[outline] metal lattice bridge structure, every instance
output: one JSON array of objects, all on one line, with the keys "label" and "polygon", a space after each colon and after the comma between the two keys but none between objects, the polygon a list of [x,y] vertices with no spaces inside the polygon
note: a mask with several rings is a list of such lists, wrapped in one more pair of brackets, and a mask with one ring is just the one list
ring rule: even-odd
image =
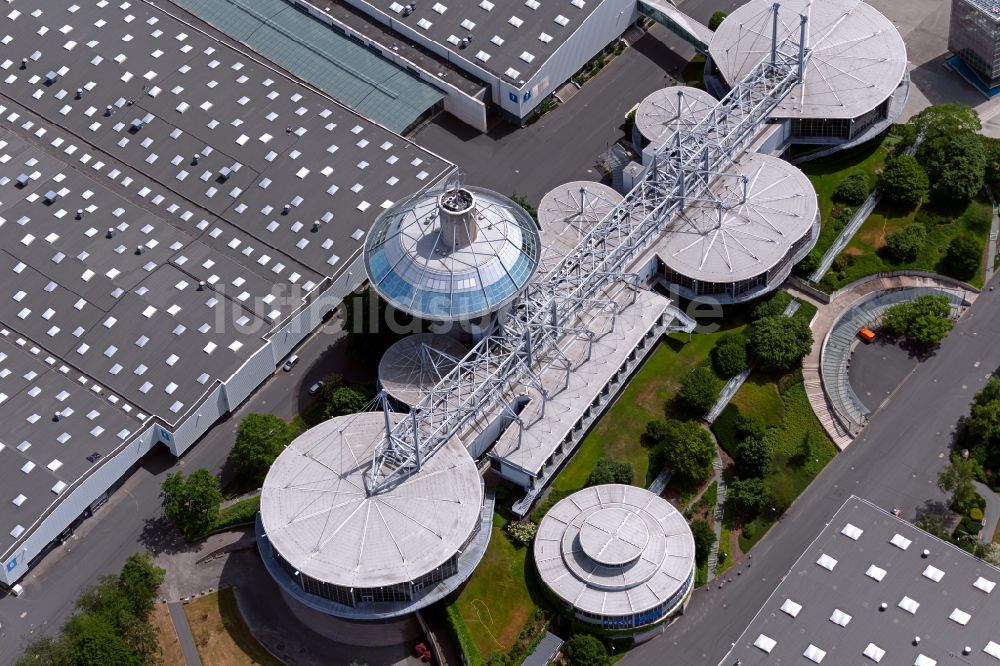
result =
[{"label": "metal lattice bridge structure", "polygon": [[[587,325],[598,313],[613,318],[622,305],[611,295],[625,287],[635,295],[641,287],[639,277],[628,270],[641,251],[670,227],[676,215],[689,203],[698,202],[730,207],[708,188],[718,178],[738,179],[736,190],[746,193],[746,176],[727,173],[734,160],[749,146],[778,104],[802,78],[810,53],[808,42],[808,11],[799,17],[799,35],[778,41],[780,5],[774,4],[770,53],[723,97],[699,124],[673,132],[657,150],[642,178],[617,207],[589,230],[574,249],[546,273],[532,280],[519,300],[499,317],[489,333],[411,409],[410,416],[393,425],[387,420],[385,435],[376,447],[366,480],[369,496],[392,489],[421,468],[421,463],[483,415],[513,409],[509,401],[510,387],[519,384],[535,387],[545,398],[547,391],[540,381],[541,370],[555,367],[572,373],[572,364],[564,349],[580,339],[593,341],[596,335]],[[692,331],[694,323],[673,306],[671,310],[679,329]]]}]

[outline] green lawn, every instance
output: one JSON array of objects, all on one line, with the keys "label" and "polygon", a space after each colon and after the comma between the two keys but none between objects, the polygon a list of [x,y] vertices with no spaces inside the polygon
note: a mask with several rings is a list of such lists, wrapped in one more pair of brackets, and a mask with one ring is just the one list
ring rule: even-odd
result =
[{"label": "green lawn", "polygon": [[493,527],[489,545],[482,561],[452,603],[450,611],[459,615],[481,659],[485,660],[495,651],[506,652],[513,648],[521,632],[530,622],[536,609],[546,604],[529,556],[530,548],[516,546],[504,531],[507,521],[504,509],[500,507],[501,500],[498,496],[498,510],[493,517]]},{"label": "green lawn", "polygon": [[[770,416],[764,420],[769,426],[767,440],[771,446],[774,459],[771,469],[765,478],[765,485],[778,506],[788,506],[808,485],[816,475],[836,453],[836,449],[812,411],[799,372],[780,378],[755,372],[712,426],[722,446],[731,454],[737,442],[734,434],[735,422],[741,413]],[[764,534],[777,517],[776,512],[767,511],[748,525],[747,536],[741,535],[740,548],[744,553]],[[803,443],[808,434],[811,443],[808,457],[803,455],[804,447]]]},{"label": "green lawn", "polygon": [[[862,226],[847,247],[835,261],[835,268],[828,272],[821,285],[825,288],[834,290],[862,277],[884,271],[907,269],[943,272],[940,262],[948,245],[955,236],[961,233],[968,233],[977,239],[983,247],[987,243],[992,217],[992,209],[988,200],[981,198],[970,202],[963,210],[936,210],[926,204],[919,210],[903,211],[881,204]],[[921,222],[928,232],[927,241],[914,261],[898,265],[878,251],[884,246],[886,235],[915,221]],[[983,271],[982,266],[979,274],[968,282],[978,287],[982,287]]]},{"label": "green lawn", "polygon": [[883,139],[870,141],[856,148],[841,152],[829,157],[804,163],[800,167],[812,183],[817,193],[821,217],[821,232],[814,252],[823,253],[831,246],[842,226],[832,218],[831,213],[834,207],[832,196],[837,187],[844,178],[855,171],[865,171],[871,176],[874,183],[875,173],[882,168],[888,153],[885,146],[887,142],[895,142],[895,138],[887,136]]},{"label": "green lawn", "polygon": [[537,522],[554,503],[584,486],[597,460],[604,456],[631,462],[635,470],[635,485],[647,486],[660,471],[649,469],[648,450],[641,445],[640,438],[649,421],[673,416],[671,401],[679,389],[681,378],[690,370],[706,362],[710,351],[719,337],[724,334],[743,331],[744,325],[741,321],[734,324],[724,324],[720,330],[713,333],[694,334],[688,343],[686,335],[673,334],[657,347],[632,379],[619,398],[602,417],[581,443],[573,457],[552,482],[548,498],[537,506],[531,517]]},{"label": "green lawn", "polygon": [[[727,516],[724,517],[719,540],[719,555],[720,559],[716,569],[716,573],[721,575],[730,566],[734,559],[733,554],[730,550],[731,528],[731,519]],[[726,553],[727,556],[725,560],[722,560],[722,553]]]}]

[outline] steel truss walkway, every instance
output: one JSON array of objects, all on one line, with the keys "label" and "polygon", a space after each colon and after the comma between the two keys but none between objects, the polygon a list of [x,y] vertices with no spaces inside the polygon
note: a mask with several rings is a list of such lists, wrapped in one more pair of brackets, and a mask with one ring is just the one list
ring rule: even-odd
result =
[{"label": "steel truss walkway", "polygon": [[[669,227],[675,215],[690,201],[709,201],[721,207],[726,204],[708,189],[717,178],[735,180],[735,187],[720,188],[727,197],[746,191],[746,178],[725,173],[734,160],[750,144],[775,107],[801,78],[810,52],[806,43],[808,16],[800,16],[800,40],[776,40],[780,6],[774,5],[771,53],[726,95],[698,126],[675,132],[657,150],[648,170],[624,200],[581,239],[580,243],[546,274],[533,280],[511,310],[500,315],[496,326],[412,410],[409,417],[390,429],[375,451],[367,481],[369,495],[391,489],[420,468],[421,462],[483,415],[511,408],[507,389],[516,383],[536,387],[545,398],[546,392],[539,379],[540,370],[553,366],[571,371],[570,362],[563,350],[572,340],[596,338],[586,325],[595,312],[605,311],[614,318],[622,307],[612,292],[624,284],[635,293],[641,286],[638,276],[628,271],[640,252]],[[694,324],[674,307],[672,314],[690,330]]]}]

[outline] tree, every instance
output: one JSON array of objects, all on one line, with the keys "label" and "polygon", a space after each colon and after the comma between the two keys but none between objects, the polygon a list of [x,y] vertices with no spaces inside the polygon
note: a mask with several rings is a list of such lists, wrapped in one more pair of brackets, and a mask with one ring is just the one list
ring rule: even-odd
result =
[{"label": "tree", "polygon": [[750,478],[748,479],[736,479],[728,485],[727,494],[727,500],[736,511],[746,518],[753,518],[768,505],[769,499],[767,491],[762,479],[758,478]]},{"label": "tree", "polygon": [[995,566],[1000,566],[1000,543],[981,543],[976,546],[975,556]]},{"label": "tree", "polygon": [[118,666],[140,666],[143,662],[142,657],[134,651],[116,631],[107,619],[99,615],[80,614],[73,617],[68,621],[65,630],[71,637],[76,666],[107,666],[111,664]]},{"label": "tree", "polygon": [[562,653],[567,666],[608,666],[610,660],[606,649],[603,643],[595,637],[589,634],[574,634],[562,645]]},{"label": "tree", "polygon": [[663,444],[670,432],[670,428],[666,422],[661,420],[654,420],[648,422],[645,430],[640,439],[642,446],[651,448]]},{"label": "tree", "polygon": [[631,485],[634,478],[634,470],[633,466],[630,462],[620,461],[611,458],[601,457],[597,462],[589,477],[586,485],[590,486],[610,484],[620,484]]},{"label": "tree", "polygon": [[210,529],[218,516],[222,499],[218,478],[203,469],[198,469],[185,479],[183,472],[179,471],[167,476],[161,487],[161,497],[165,514],[178,528],[186,540],[192,540]]},{"label": "tree", "polygon": [[982,261],[982,246],[972,235],[961,233],[954,237],[948,246],[942,261],[942,268],[946,274],[961,280],[968,280],[973,278],[978,274]]},{"label": "tree", "polygon": [[927,236],[925,227],[921,223],[914,222],[902,228],[887,235],[885,249],[887,256],[896,263],[906,263],[914,261],[925,244]]},{"label": "tree", "polygon": [[138,618],[145,621],[152,610],[165,576],[165,571],[153,564],[148,554],[144,553],[135,553],[128,557],[118,578],[118,586],[129,605],[131,612]]},{"label": "tree", "polygon": [[233,448],[230,454],[230,460],[241,476],[258,484],[263,481],[265,475],[273,462],[295,436],[295,431],[285,420],[273,415],[251,413],[240,422]]},{"label": "tree", "polygon": [[974,396],[969,416],[964,418],[960,438],[961,444],[969,449],[969,459],[982,468],[995,471],[1000,467],[1000,378],[990,377],[985,386]]},{"label": "tree", "polygon": [[770,448],[764,438],[754,437],[747,437],[738,444],[735,451],[735,460],[738,472],[743,478],[763,477],[771,463],[773,456]]},{"label": "tree", "polygon": [[735,434],[738,439],[755,438],[763,439],[767,431],[767,427],[763,420],[756,416],[750,415],[740,414],[735,423]]},{"label": "tree", "polygon": [[951,494],[951,508],[955,511],[964,515],[972,508],[977,506],[981,500],[974,484],[974,472],[970,461],[955,457],[950,464],[939,472],[937,484],[940,489]]},{"label": "tree", "polygon": [[324,411],[324,418],[331,418],[359,412],[367,405],[368,400],[364,394],[352,388],[340,386],[330,391]]},{"label": "tree", "polygon": [[785,371],[794,368],[812,348],[813,338],[808,322],[798,317],[768,316],[753,323],[750,328],[750,349],[757,358],[763,371]]},{"label": "tree", "polygon": [[940,539],[947,541],[951,541],[951,536],[946,528],[942,517],[932,512],[925,512],[916,519],[913,524],[917,527]]},{"label": "tree", "polygon": [[747,367],[746,339],[739,335],[727,335],[720,338],[713,348],[711,354],[712,365],[718,375],[727,379],[737,375]]},{"label": "tree", "polygon": [[859,205],[866,200],[872,189],[872,184],[871,179],[867,172],[857,171],[850,174],[839,183],[833,195],[833,199],[852,205]]},{"label": "tree", "polygon": [[668,425],[668,433],[660,448],[665,465],[669,468],[673,476],[682,482],[700,482],[710,473],[715,455],[715,445],[710,434],[695,421],[670,421]]},{"label": "tree", "polygon": [[697,563],[704,563],[707,559],[712,546],[715,542],[716,536],[711,526],[705,520],[699,519],[691,522],[690,527],[694,538],[695,552],[695,559]]},{"label": "tree", "polygon": [[944,104],[929,107],[912,117],[909,122],[925,140],[965,132],[977,134],[981,131],[981,122],[977,112],[970,107],[960,104]]},{"label": "tree", "polygon": [[907,154],[900,154],[887,159],[883,170],[879,177],[879,187],[886,199],[894,203],[911,208],[918,206],[927,194],[930,186],[927,174],[915,157]]},{"label": "tree", "polygon": [[710,18],[708,24],[709,29],[715,32],[727,17],[726,13],[720,10],[713,13]]},{"label": "tree", "polygon": [[160,651],[155,630],[148,620],[165,572],[152,564],[147,554],[134,554],[128,558],[120,573],[102,577],[97,584],[84,590],[76,602],[76,612],[63,624],[57,637],[43,636],[29,643],[23,655],[16,663],[20,666],[36,665],[63,666],[122,664],[126,665],[153,664],[158,662]]},{"label": "tree", "polygon": [[791,301],[791,295],[784,291],[776,291],[766,300],[759,302],[754,308],[751,313],[751,322],[757,321],[766,317],[782,315]]},{"label": "tree", "polygon": [[710,368],[702,366],[693,369],[686,374],[682,380],[680,390],[677,396],[680,402],[692,415],[700,417],[708,412],[714,404],[722,387],[722,383]]},{"label": "tree", "polygon": [[918,345],[931,346],[940,342],[952,328],[951,309],[948,299],[944,295],[932,294],[918,297],[912,301],[897,304],[887,309],[883,314],[882,323],[883,329],[890,333],[903,336]]},{"label": "tree", "polygon": [[987,161],[987,154],[979,135],[969,132],[958,132],[953,134],[940,135],[924,141],[917,150],[917,159],[923,166],[929,178],[932,196],[943,202],[967,201],[976,195],[983,186]]}]

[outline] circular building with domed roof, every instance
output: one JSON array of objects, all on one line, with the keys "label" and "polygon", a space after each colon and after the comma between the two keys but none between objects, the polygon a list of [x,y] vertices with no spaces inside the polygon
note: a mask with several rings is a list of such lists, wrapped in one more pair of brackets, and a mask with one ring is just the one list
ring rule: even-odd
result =
[{"label": "circular building with domed roof", "polygon": [[541,251],[538,226],[525,210],[503,195],[486,189],[464,186],[452,180],[441,187],[418,194],[387,210],[374,223],[364,249],[365,266],[370,282],[381,296],[395,307],[423,320],[441,322],[470,321],[492,314],[515,299],[527,285],[538,266]]},{"label": "circular building with domed roof", "polygon": [[552,507],[541,521],[534,543],[535,562],[543,582],[565,612],[579,622],[599,627],[603,631],[621,633],[639,633],[679,613],[689,598],[693,585],[695,565],[693,536],[686,520],[669,502],[642,488],[617,483],[585,488],[565,498]]}]

